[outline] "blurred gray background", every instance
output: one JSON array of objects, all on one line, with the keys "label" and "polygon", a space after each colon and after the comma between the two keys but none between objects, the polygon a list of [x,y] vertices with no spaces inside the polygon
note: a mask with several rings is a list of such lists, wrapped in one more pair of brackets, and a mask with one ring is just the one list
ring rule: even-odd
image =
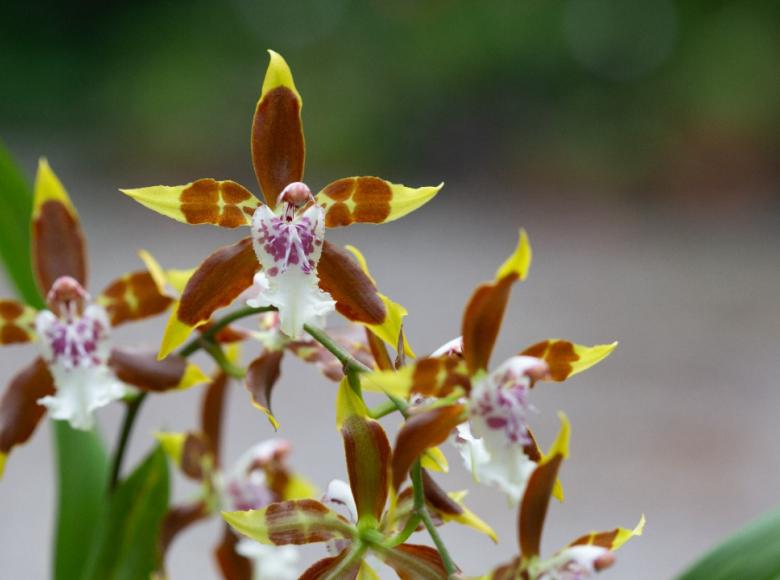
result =
[{"label": "blurred gray background", "polygon": [[[117,3],[109,8],[87,1],[64,9],[11,8],[13,26],[0,37],[0,62],[6,71],[0,104],[0,135],[32,180],[37,156],[46,155],[78,206],[89,241],[92,293],[128,269],[142,267],[134,252],[144,246],[166,266],[189,267],[240,233],[174,224],[119,195],[117,187],[183,183],[201,177],[232,178],[256,191],[248,150],[249,125],[270,45],[289,60],[304,98],[308,152],[306,180],[314,190],[344,175],[375,174],[410,185],[447,184],[434,202],[397,223],[329,231],[329,240],[362,249],[384,293],[408,307],[407,331],[418,354],[425,354],[459,333],[462,309],[476,284],[489,278],[514,245],[518,226],[527,228],[536,255],[529,280],[515,289],[494,357],[495,364],[537,340],[557,336],[585,343],[621,341],[609,360],[565,383],[544,385],[533,392],[534,423],[546,447],[557,430],[556,410],[566,410],[573,423],[572,456],[562,470],[567,502],[552,507],[543,542],[548,553],[588,530],[634,525],[642,512],[647,515],[646,535],[623,548],[609,578],[667,579],[714,543],[777,504],[780,479],[776,456],[780,399],[776,367],[780,358],[778,153],[780,81],[771,69],[780,43],[776,2],[665,2],[653,4],[582,0],[544,4],[505,2],[477,9],[471,2],[331,3],[302,2],[297,8],[235,0],[229,3]],[[13,452],[0,487],[0,557],[4,577],[46,578],[54,508],[51,433],[46,424],[28,445]],[[334,427],[334,386],[303,364],[288,357],[274,401],[280,433],[294,443],[293,465],[322,488],[334,477],[346,477],[340,439]],[[493,490],[474,486],[450,448],[451,474],[437,478],[448,489],[472,488],[467,504],[498,530],[500,546],[469,530],[448,526],[442,533],[467,574],[481,574],[515,553],[515,514]],[[130,450],[131,463],[143,456],[156,429],[185,430],[195,425],[200,388],[152,398],[144,408]],[[214,521],[180,536],[170,555],[171,578],[213,578],[211,551],[219,529]],[[274,432],[238,384],[230,393],[225,461]],[[162,320],[117,330],[116,341],[157,345]],[[0,383],[36,353],[31,346],[0,350]],[[112,446],[122,413],[117,405],[100,413],[101,428]],[[176,498],[185,499],[192,489],[177,479]],[[302,565],[323,555],[312,548]],[[0,295],[12,292],[0,277]]]}]

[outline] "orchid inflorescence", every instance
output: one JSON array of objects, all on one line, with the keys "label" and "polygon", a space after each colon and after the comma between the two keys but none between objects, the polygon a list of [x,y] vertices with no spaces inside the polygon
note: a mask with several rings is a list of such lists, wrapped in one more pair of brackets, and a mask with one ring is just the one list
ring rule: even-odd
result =
[{"label": "orchid inflorescence", "polygon": [[[156,578],[165,577],[165,554],[176,536],[195,522],[220,513],[226,524],[214,555],[224,578],[295,578],[299,573],[297,545],[321,542],[329,555],[307,567],[300,578],[377,578],[368,556],[406,578],[462,577],[456,556],[449,553],[437,528],[454,521],[498,541],[491,527],[465,505],[463,491],[446,491],[430,474],[449,470],[443,444],[455,448],[475,481],[497,489],[518,509],[518,555],[508,563],[486,571],[485,578],[582,579],[614,563],[614,551],[644,528],[644,516],[635,528],[587,533],[548,557],[541,557],[541,534],[551,496],[563,501],[560,467],[569,454],[570,422],[559,412],[560,431],[547,452],[531,430],[533,389],[542,382],[566,380],[607,358],[618,343],[587,346],[560,339],[537,341],[495,367],[489,363],[513,285],[527,277],[533,257],[526,231],[520,230],[517,246],[491,280],[478,286],[463,311],[462,334],[426,357],[415,358],[401,324],[408,311],[380,292],[362,254],[354,247],[341,248],[325,240],[327,229],[358,223],[385,223],[402,217],[431,200],[443,186],[411,188],[368,175],[332,181],[315,194],[302,180],[305,154],[300,95],[285,59],[273,51],[251,126],[251,157],[263,201],[235,181],[202,178],[183,185],[122,189],[124,193],[150,209],[186,224],[249,229],[249,235],[232,245],[218,249],[193,270],[164,269],[147,251],[139,252],[146,268],[121,276],[93,299],[86,291],[86,246],[74,205],[45,160],[39,163],[32,220],[33,268],[48,308],[39,310],[13,300],[0,300],[0,345],[37,341],[40,355],[12,379],[0,402],[0,473],[12,448],[28,440],[45,413],[80,430],[93,429],[95,411],[118,400],[129,406],[122,432],[129,433],[138,407],[148,395],[204,384],[199,427],[185,433],[159,431],[157,441],[177,470],[198,484],[198,494],[188,502],[170,506],[157,531]],[[262,441],[226,468],[221,452],[224,401],[232,380],[244,382],[251,403],[265,414],[275,430],[282,428],[270,405],[285,352],[317,367],[335,384],[336,424],[343,441],[348,482],[334,479],[322,491],[289,466],[290,443],[278,438]],[[113,346],[112,327],[166,313],[170,314],[158,353]],[[199,350],[208,353],[216,366],[210,377],[188,359]],[[393,445],[379,419],[403,419]],[[372,409],[366,406],[363,391],[384,394],[388,402]],[[117,486],[126,440],[115,453],[112,486]],[[334,310],[347,319],[347,326],[325,328],[325,319]],[[245,368],[241,362],[241,348],[260,352]],[[409,542],[412,535],[426,532],[433,545]],[[253,321],[254,329],[233,324],[244,317]],[[220,310],[238,301],[244,303],[226,314]]]}]

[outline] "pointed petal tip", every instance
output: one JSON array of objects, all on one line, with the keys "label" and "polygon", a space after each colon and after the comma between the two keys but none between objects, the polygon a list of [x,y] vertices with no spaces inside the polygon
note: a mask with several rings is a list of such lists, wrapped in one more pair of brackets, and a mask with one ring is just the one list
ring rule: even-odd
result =
[{"label": "pointed petal tip", "polygon": [[163,360],[174,350],[185,342],[195,328],[180,321],[177,316],[178,310],[174,310],[171,315],[166,326],[157,357],[158,360]]}]

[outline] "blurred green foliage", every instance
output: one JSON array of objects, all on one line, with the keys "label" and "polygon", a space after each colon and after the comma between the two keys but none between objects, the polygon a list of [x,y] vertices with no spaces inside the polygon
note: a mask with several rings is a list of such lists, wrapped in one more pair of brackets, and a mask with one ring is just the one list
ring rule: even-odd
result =
[{"label": "blurred green foliage", "polygon": [[342,0],[188,2],[150,1],[18,3],[6,7],[0,46],[0,67],[3,77],[0,125],[15,134],[61,132],[74,146],[91,150],[100,162],[124,166],[162,159],[196,165],[219,176],[247,161],[250,118],[270,47],[281,52],[292,66],[304,100],[310,174],[386,173],[389,165],[399,173],[479,177],[486,175],[508,182],[595,184],[620,191],[654,191],[677,187],[728,189],[732,181],[744,189],[777,184],[774,154],[780,135],[780,77],[775,70],[780,47],[780,3],[773,0],[550,0],[542,1],[407,0],[398,2]]}]

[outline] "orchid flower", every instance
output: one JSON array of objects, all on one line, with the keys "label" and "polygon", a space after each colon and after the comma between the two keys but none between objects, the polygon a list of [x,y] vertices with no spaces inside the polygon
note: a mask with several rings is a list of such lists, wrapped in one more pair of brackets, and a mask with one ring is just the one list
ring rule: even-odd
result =
[{"label": "orchid flower", "polygon": [[[259,509],[276,501],[313,497],[317,493],[311,484],[288,467],[287,462],[291,449],[290,443],[280,439],[264,440],[248,449],[230,468],[223,468],[221,463],[222,413],[230,378],[221,369],[204,392],[202,399],[199,430],[187,433],[159,433],[158,438],[167,454],[185,476],[201,484],[200,494],[192,501],[170,509],[163,524],[160,546],[160,572],[163,572],[165,555],[175,537],[191,525],[221,510]],[[250,577],[253,568],[255,577],[284,579],[298,577],[294,570],[298,555],[296,550],[263,546],[246,539],[240,540],[226,525],[222,537],[214,552],[217,563],[225,578]],[[238,354],[236,345],[228,349],[229,356],[235,361]]]},{"label": "orchid flower", "polygon": [[530,476],[518,511],[519,555],[510,562],[493,570],[486,578],[490,580],[583,580],[613,564],[615,560],[614,552],[631,538],[642,534],[645,522],[644,515],[634,529],[617,528],[607,532],[591,532],[576,539],[547,559],[540,558],[541,538],[550,498],[556,485],[559,469],[564,459],[568,457],[570,427],[567,417],[560,413],[561,429],[551,449],[534,469]]},{"label": "orchid flower", "polygon": [[[224,512],[223,517],[237,532],[264,544],[279,546],[325,542],[334,555],[318,561],[307,569],[300,578],[337,578],[376,577],[365,556],[372,555],[392,568],[402,578],[439,579],[447,576],[440,554],[431,547],[406,543],[404,538],[396,541],[396,531],[405,525],[410,511],[401,509],[401,518],[394,515],[400,504],[392,498],[387,507],[390,494],[389,469],[391,461],[390,444],[381,425],[368,417],[365,405],[344,380],[339,387],[338,411],[350,483],[331,482],[322,502],[311,499],[277,502],[258,510]],[[445,498],[452,518],[492,534],[486,525],[437,488],[431,483],[425,487],[429,494],[437,493]]]},{"label": "orchid flower", "polygon": [[177,356],[163,362],[156,361],[154,354],[111,347],[112,327],[162,313],[172,305],[171,299],[160,293],[148,271],[138,271],[124,275],[111,283],[93,300],[84,288],[87,277],[86,244],[76,211],[66,191],[46,161],[42,159],[39,164],[35,183],[31,238],[34,270],[39,288],[46,299],[48,308],[40,310],[13,300],[0,300],[0,345],[37,341],[41,355],[15,376],[0,400],[0,475],[10,449],[29,439],[46,411],[54,419],[68,421],[74,429],[88,430],[94,426],[94,411],[128,395],[132,387],[154,391],[186,388],[207,379],[198,368]]},{"label": "orchid flower", "polygon": [[[525,231],[521,229],[516,250],[499,268],[493,281],[482,284],[474,292],[465,310],[462,326],[463,336],[444,345],[429,357],[395,371],[387,370],[364,376],[364,385],[421,398],[423,402],[399,432],[393,462],[393,477],[396,488],[400,485],[414,462],[425,450],[446,440],[455,431],[454,442],[461,452],[466,466],[478,480],[499,487],[516,503],[522,495],[528,478],[543,456],[527,423],[530,410],[529,393],[535,382],[546,379],[561,381],[598,363],[613,351],[617,343],[589,347],[558,339],[539,342],[510,358],[493,371],[487,370],[513,283],[526,279],[533,255]],[[556,495],[561,497],[561,488],[556,488]]]},{"label": "orchid flower", "polygon": [[410,188],[373,177],[350,177],[331,182],[315,196],[306,184],[302,183],[305,151],[301,113],[302,101],[287,63],[279,54],[270,50],[270,60],[253,120],[251,132],[251,153],[255,174],[265,200],[265,205],[246,188],[233,181],[202,179],[180,186],[158,186],[121,190],[143,205],[180,222],[191,224],[209,224],[227,228],[250,227],[250,236],[233,245],[217,250],[200,265],[185,288],[179,304],[169,322],[159,356],[164,357],[185,340],[193,329],[205,323],[216,309],[228,305],[254,282],[262,289],[252,303],[272,305],[279,309],[281,330],[293,339],[300,337],[304,324],[316,324],[333,308],[349,319],[365,325],[394,347],[398,342],[400,316],[378,292],[375,285],[348,253],[324,240],[325,228],[346,226],[355,223],[384,223],[400,218],[432,199],[442,186]]}]

